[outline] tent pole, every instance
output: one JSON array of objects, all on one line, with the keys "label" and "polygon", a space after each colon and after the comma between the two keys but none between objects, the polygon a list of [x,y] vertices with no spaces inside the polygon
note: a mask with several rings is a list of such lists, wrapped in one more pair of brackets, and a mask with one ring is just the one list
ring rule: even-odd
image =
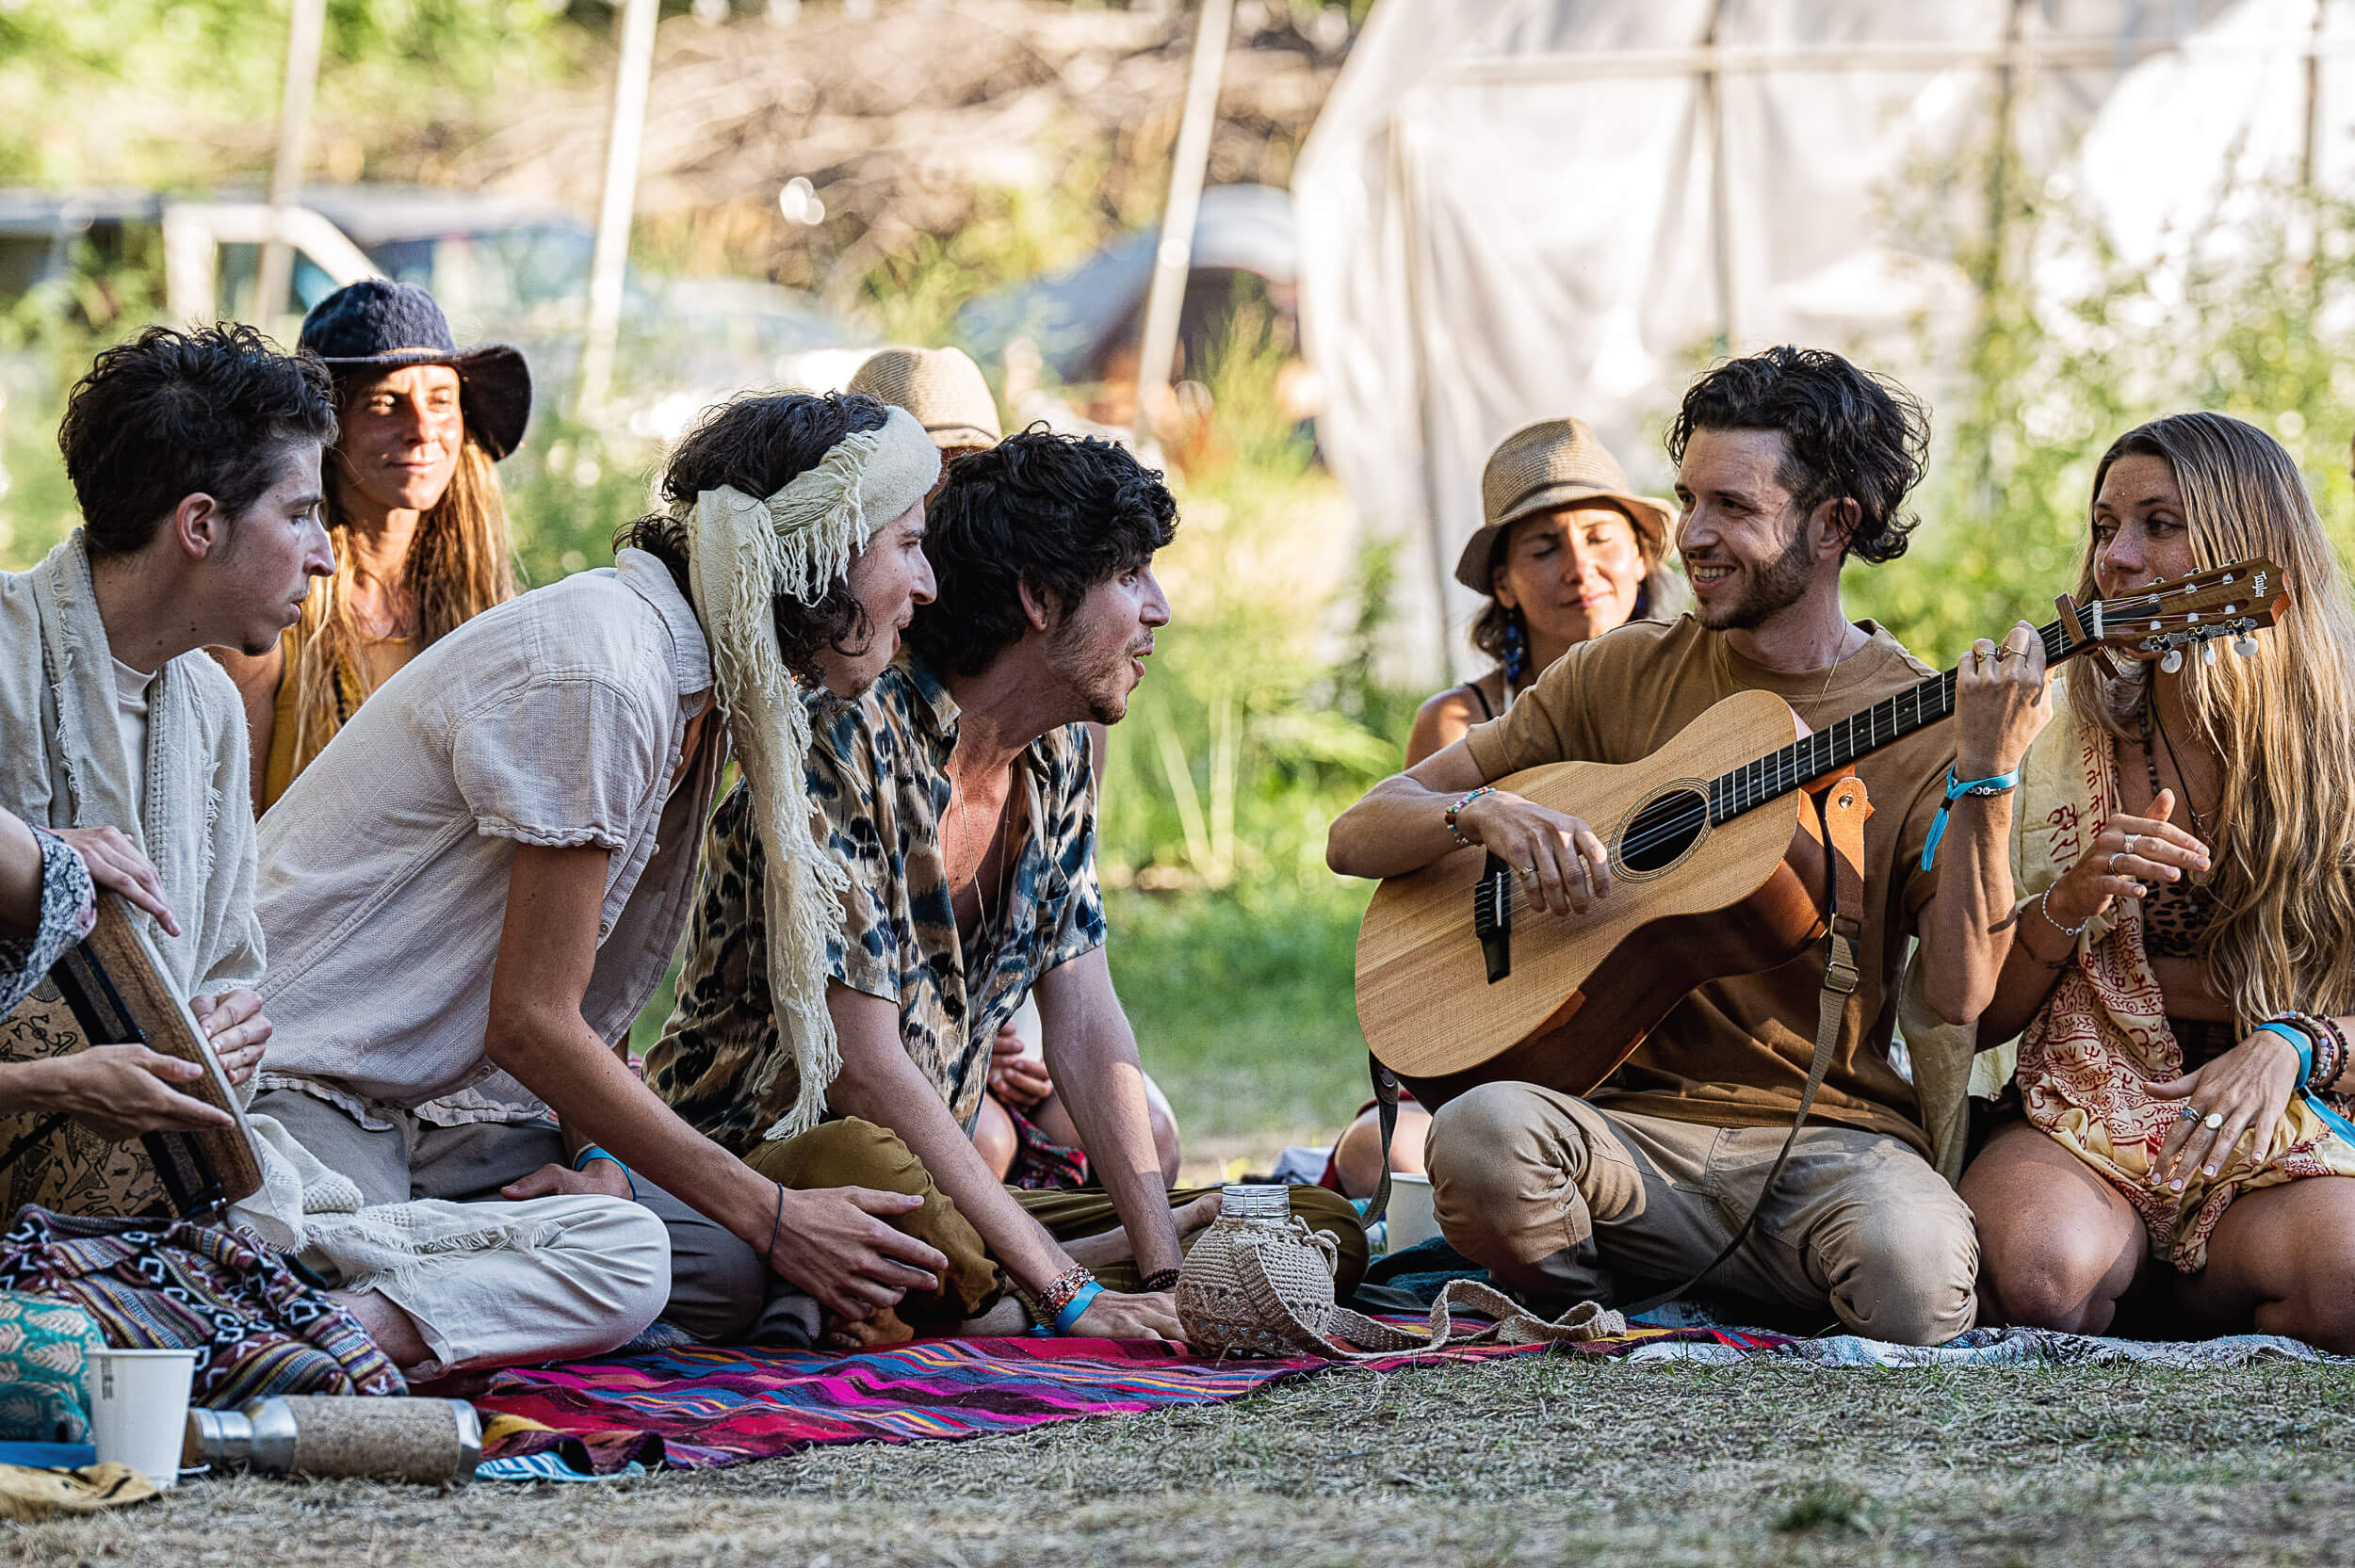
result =
[{"label": "tent pole", "polygon": [[621,8],[616,24],[620,39],[602,194],[592,258],[586,327],[576,397],[577,412],[585,418],[602,406],[609,393],[620,318],[659,0],[616,0]]},{"label": "tent pole", "polygon": [[[292,250],[281,235],[280,213],[299,202],[324,30],[326,0],[293,0],[276,155],[269,191],[270,231],[262,251],[253,319],[267,327],[283,311],[292,274]],[[199,308],[210,315],[211,303],[206,300]]]},{"label": "tent pole", "polygon": [[1706,67],[1698,73],[1702,101],[1709,124],[1712,162],[1711,199],[1713,263],[1725,353],[1730,355],[1740,352],[1741,331],[1731,231],[1730,173],[1728,166],[1722,75],[1717,66],[1720,30],[1726,0],[1714,0],[1704,38]]},{"label": "tent pole", "polygon": [[1195,39],[1140,344],[1134,418],[1140,449],[1151,449],[1168,399],[1181,312],[1191,267],[1193,238],[1209,160],[1234,0],[1205,0]]},{"label": "tent pole", "polygon": [[1391,174],[1403,239],[1408,320],[1407,341],[1418,416],[1426,563],[1431,575],[1435,623],[1441,672],[1447,684],[1455,684],[1460,675],[1454,645],[1449,634],[1449,591],[1452,579],[1441,532],[1443,512],[1436,460],[1438,437],[1426,331],[1423,216],[1413,173],[1405,117],[1393,114],[1390,123]]}]

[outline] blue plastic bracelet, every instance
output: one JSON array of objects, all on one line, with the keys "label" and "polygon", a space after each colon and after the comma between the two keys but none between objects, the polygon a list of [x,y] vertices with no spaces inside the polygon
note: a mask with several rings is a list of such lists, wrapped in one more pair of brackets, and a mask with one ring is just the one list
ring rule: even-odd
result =
[{"label": "blue plastic bracelet", "polygon": [[2320,1098],[2306,1083],[2313,1071],[2313,1043],[2298,1026],[2282,1020],[2268,1020],[2257,1026],[2258,1031],[2275,1033],[2292,1043],[2297,1052],[2299,1065],[2298,1091],[2308,1107],[2328,1128],[2350,1145],[2355,1145],[2355,1126]]},{"label": "blue plastic bracelet", "polygon": [[1958,779],[1951,765],[1947,773],[1943,800],[1934,816],[1920,862],[1920,869],[1926,872],[1933,868],[1936,852],[1944,833],[1954,803],[1965,796],[1988,797],[2009,792],[2018,785],[2022,770],[2017,768],[2007,773],[1979,780],[1965,782]]},{"label": "blue plastic bracelet", "polygon": [[633,1176],[625,1163],[595,1144],[586,1146],[575,1156],[572,1168],[577,1172],[583,1171],[588,1163],[600,1159],[610,1161],[623,1171],[633,1201],[639,1198]]},{"label": "blue plastic bracelet", "polygon": [[1053,1325],[1054,1333],[1059,1335],[1068,1335],[1079,1319],[1103,1289],[1099,1283],[1091,1280],[1076,1292],[1072,1298],[1055,1316]]}]

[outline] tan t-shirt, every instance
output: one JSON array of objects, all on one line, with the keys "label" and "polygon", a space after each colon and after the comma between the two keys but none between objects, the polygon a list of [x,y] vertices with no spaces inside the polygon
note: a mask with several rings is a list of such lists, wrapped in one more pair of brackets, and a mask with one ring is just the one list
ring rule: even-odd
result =
[{"label": "tan t-shirt", "polygon": [[[1830,670],[1792,672],[1770,670],[1739,656],[1722,635],[1685,616],[1670,623],[1635,622],[1572,649],[1499,719],[1469,731],[1465,744],[1486,780],[1564,759],[1620,764],[1641,761],[1723,698],[1748,688],[1782,696],[1813,731],[1905,689],[1934,674],[1872,622],[1860,622],[1872,641]],[[1936,889],[1936,874],[1918,867],[1953,752],[1951,727],[1941,722],[1868,756],[1857,767],[1874,806],[1865,830],[1866,871],[1862,974],[1813,1115],[1821,1120],[1900,1137],[1927,1154],[1916,1093],[1889,1059],[1900,973],[1916,917]],[[1794,1117],[1811,1059],[1827,948],[1819,945],[1778,970],[1707,983],[1680,1003],[1594,1098],[1617,1108],[1722,1126],[1785,1124]],[[1726,770],[1754,759],[1728,754]]]}]

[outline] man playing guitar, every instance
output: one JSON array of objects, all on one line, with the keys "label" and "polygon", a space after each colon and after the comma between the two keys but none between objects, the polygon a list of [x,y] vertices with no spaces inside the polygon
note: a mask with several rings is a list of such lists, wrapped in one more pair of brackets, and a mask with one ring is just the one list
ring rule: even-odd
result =
[{"label": "man playing guitar", "polygon": [[[1863,828],[1859,969],[1813,1107],[1769,1193],[1766,1180],[1803,1102],[1827,965],[1824,943],[1766,972],[1704,983],[1677,1005],[1614,1075],[1584,1099],[1535,1082],[1482,1082],[1437,1110],[1427,1151],[1437,1215],[1448,1241],[1502,1283],[1542,1300],[1621,1301],[1686,1282],[1742,1237],[1708,1276],[1712,1286],[1805,1314],[1829,1309],[1855,1333],[1903,1343],[1939,1344],[1973,1324],[1978,1252],[1971,1214],[1940,1172],[1960,1169],[1960,1073],[1920,1087],[1892,1059],[1891,1043],[1908,938],[1922,938],[1928,1001],[1947,1017],[1974,1016],[1992,989],[1998,921],[1968,834],[1933,871],[1923,865],[1953,765],[1965,783],[1985,780],[2010,720],[1986,692],[2025,667],[1986,643],[1958,675],[1957,727],[1921,729],[1856,764],[1874,808]],[[1927,418],[1911,395],[1828,352],[1783,347],[1712,368],[1690,387],[1666,441],[1679,466],[1677,539],[1697,606],[1673,623],[1635,622],[1572,649],[1505,715],[1377,787],[1332,826],[1327,860],[1341,874],[1395,878],[1476,842],[1512,867],[1531,903],[1573,922],[1615,893],[1608,852],[1589,823],[1486,784],[1543,763],[1641,761],[1719,700],[1749,688],[1778,694],[1814,730],[1933,675],[1883,629],[1843,612],[1839,573],[1851,557],[1875,565],[1902,554],[1914,520],[1902,509],[1925,463]],[[1963,795],[1951,810],[1976,814],[1981,797]],[[2023,624],[2006,636],[2014,651],[2033,635]]]}]

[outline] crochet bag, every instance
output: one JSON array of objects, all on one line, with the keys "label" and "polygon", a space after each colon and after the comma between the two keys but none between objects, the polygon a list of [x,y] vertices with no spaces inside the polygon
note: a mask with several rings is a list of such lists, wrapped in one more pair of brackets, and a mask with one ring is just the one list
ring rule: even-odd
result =
[{"label": "crochet bag", "polygon": [[[1609,1338],[1627,1332],[1623,1315],[1590,1302],[1580,1303],[1556,1320],[1544,1320],[1491,1287],[1470,1280],[1450,1281],[1433,1305],[1428,1324],[1403,1329],[1338,1305],[1334,1286],[1339,1247],[1291,1214],[1282,1188],[1228,1188],[1221,1213],[1187,1253],[1175,1299],[1187,1341],[1194,1351],[1213,1356],[1359,1359],[1456,1346]],[[1486,1327],[1458,1329],[1452,1320],[1456,1310],[1491,1317]]]}]

